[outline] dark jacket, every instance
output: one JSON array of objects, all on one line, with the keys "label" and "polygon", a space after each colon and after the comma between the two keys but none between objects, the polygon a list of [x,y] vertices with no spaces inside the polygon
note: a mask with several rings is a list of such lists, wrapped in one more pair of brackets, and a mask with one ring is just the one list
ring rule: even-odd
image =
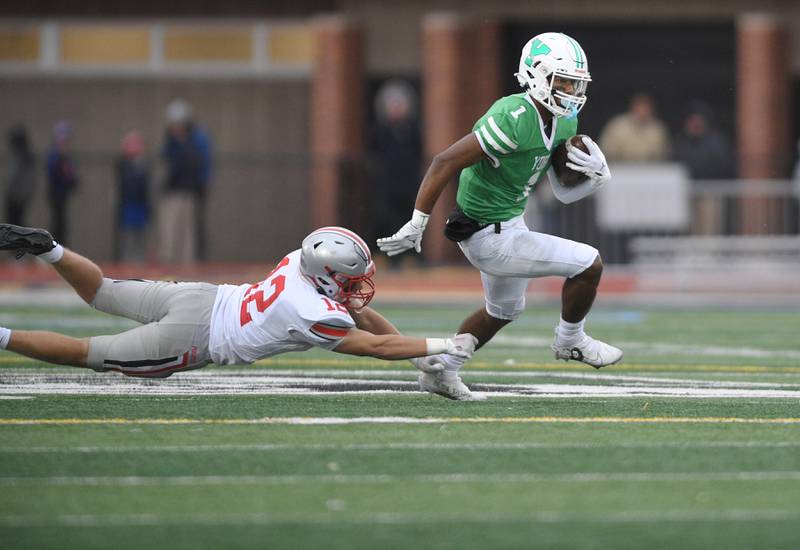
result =
[{"label": "dark jacket", "polygon": [[167,165],[167,172],[164,187],[164,192],[179,191],[189,191],[199,194],[203,192],[210,181],[212,163],[211,154],[211,145],[209,137],[196,125],[190,124],[186,141],[181,141],[168,133],[164,144],[163,155]]}]

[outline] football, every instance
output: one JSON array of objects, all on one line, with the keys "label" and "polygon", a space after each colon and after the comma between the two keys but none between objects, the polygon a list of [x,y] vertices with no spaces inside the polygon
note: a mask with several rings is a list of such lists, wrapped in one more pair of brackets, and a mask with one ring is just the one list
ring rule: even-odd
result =
[{"label": "football", "polygon": [[[566,143],[566,141],[557,147],[552,155],[551,163],[555,173],[561,183],[567,187],[572,187],[581,184],[588,178],[585,174],[573,170],[565,165],[568,161]],[[572,145],[588,154],[588,149],[582,140],[583,134],[578,134],[569,138]]]}]

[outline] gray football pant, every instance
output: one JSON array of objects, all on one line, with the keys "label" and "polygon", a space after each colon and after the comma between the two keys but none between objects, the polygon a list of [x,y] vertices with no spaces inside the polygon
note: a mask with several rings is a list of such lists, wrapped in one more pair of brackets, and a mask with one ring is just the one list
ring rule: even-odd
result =
[{"label": "gray football pant", "polygon": [[130,376],[166,377],[177,371],[200,368],[211,362],[208,349],[211,314],[218,286],[206,283],[190,283],[135,280],[117,280],[105,278],[92,304],[96,310],[131,319],[144,324],[119,334],[92,337],[89,341],[88,366],[98,371],[114,370]]}]

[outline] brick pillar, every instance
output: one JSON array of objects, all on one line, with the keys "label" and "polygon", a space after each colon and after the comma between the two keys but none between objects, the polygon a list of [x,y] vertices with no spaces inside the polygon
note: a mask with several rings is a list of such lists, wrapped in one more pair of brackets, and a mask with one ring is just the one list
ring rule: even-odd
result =
[{"label": "brick pillar", "polygon": [[469,79],[468,88],[471,92],[471,104],[468,110],[466,123],[470,129],[475,121],[482,116],[495,101],[500,98],[503,93],[502,82],[512,79],[513,75],[505,75],[501,74],[502,63],[500,41],[500,25],[497,21],[482,19],[471,24],[468,36],[467,47],[471,48],[470,57],[471,75]]},{"label": "brick pillar", "polygon": [[[737,100],[739,174],[742,179],[757,180],[785,177],[791,148],[789,135],[790,101],[789,97],[790,67],[788,36],[779,19],[765,14],[747,14],[740,17],[737,23],[737,73]],[[743,234],[757,234],[774,232],[780,228],[776,226],[781,217],[777,216],[780,206],[776,200],[756,196],[742,199],[741,206],[740,228]],[[755,180],[749,185],[759,185]]]},{"label": "brick pillar", "polygon": [[[493,22],[479,23],[452,13],[434,13],[423,18],[422,26],[423,132],[425,155],[429,160],[469,132],[473,124],[499,96],[500,83],[497,74],[499,63],[499,29]],[[423,252],[429,260],[435,263],[461,260],[462,256],[458,248],[444,237],[442,230],[447,216],[454,206],[457,186],[455,181],[444,190],[433,211],[423,244]]]},{"label": "brick pillar", "polygon": [[342,176],[348,172],[347,167],[362,160],[365,147],[365,101],[363,39],[362,31],[358,25],[344,15],[319,16],[315,21],[316,57],[312,81],[310,119],[310,148],[312,155],[310,218],[313,227],[340,224],[342,218],[339,206],[346,182]]}]

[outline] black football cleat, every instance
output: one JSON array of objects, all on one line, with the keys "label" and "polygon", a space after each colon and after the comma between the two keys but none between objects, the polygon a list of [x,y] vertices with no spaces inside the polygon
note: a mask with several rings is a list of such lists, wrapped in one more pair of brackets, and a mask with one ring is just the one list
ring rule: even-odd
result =
[{"label": "black football cleat", "polygon": [[39,255],[53,249],[55,245],[52,235],[44,229],[24,227],[11,224],[0,224],[0,250],[16,251],[15,255],[18,260],[26,253],[33,255]]}]

